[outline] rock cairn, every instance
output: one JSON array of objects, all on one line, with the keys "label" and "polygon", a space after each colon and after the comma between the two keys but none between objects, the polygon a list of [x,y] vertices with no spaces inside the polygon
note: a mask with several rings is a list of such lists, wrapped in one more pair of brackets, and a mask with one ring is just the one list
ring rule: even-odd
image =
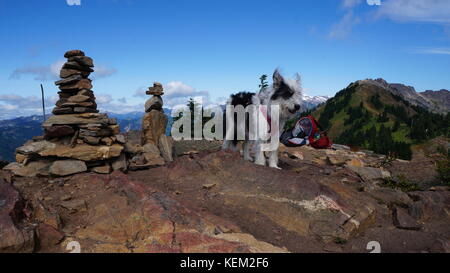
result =
[{"label": "rock cairn", "polygon": [[92,85],[91,81],[88,77],[93,70],[94,65],[92,58],[85,56],[84,52],[77,50],[73,50],[65,53],[64,57],[68,59],[68,60],[63,66],[60,72],[60,76],[62,79],[56,82],[55,85],[59,86],[60,91],[58,93],[60,99],[56,102],[56,106],[52,112],[54,115],[58,115],[80,113],[98,113],[97,107],[92,89]]},{"label": "rock cairn", "polygon": [[165,134],[168,120],[168,118],[164,113],[162,95],[164,94],[163,87],[160,83],[155,82],[152,88],[151,86],[145,94],[153,96],[145,102],[145,113],[142,122],[141,142],[142,148],[139,153],[132,158],[130,162],[130,169],[136,169],[147,168],[153,166],[163,165],[167,162],[173,161],[173,139]]},{"label": "rock cairn", "polygon": [[127,170],[126,155],[122,152],[126,141],[124,136],[120,134],[120,128],[115,119],[108,118],[107,114],[98,113],[91,82],[88,77],[93,70],[93,60],[85,55],[81,50],[70,50],[63,55],[69,60],[63,65],[60,74],[61,80],[54,83],[59,87],[59,98],[53,111],[53,115],[42,124],[45,132],[43,136],[35,138],[16,150],[16,162],[8,168],[20,176],[33,176],[40,175],[63,176],[88,171],[93,171],[99,173],[109,173],[113,170]]}]

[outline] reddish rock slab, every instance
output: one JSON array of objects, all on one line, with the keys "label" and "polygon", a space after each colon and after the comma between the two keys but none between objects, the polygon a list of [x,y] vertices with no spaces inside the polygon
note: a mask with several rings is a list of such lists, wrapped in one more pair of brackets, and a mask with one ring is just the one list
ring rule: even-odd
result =
[{"label": "reddish rock slab", "polygon": [[0,253],[25,252],[32,252],[34,248],[34,233],[33,229],[24,227],[21,225],[22,220],[25,216],[23,212],[24,206],[24,201],[20,196],[18,191],[13,188],[14,187],[0,179]]}]

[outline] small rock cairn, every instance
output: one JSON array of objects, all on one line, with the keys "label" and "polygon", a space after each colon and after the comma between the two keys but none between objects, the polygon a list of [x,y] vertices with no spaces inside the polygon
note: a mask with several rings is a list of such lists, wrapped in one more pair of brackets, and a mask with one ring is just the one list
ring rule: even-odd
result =
[{"label": "small rock cairn", "polygon": [[162,95],[164,94],[163,87],[160,83],[156,82],[146,92],[147,95],[153,96],[145,102],[145,113],[142,122],[141,142],[142,146],[141,152],[133,157],[130,162],[130,169],[141,169],[155,166],[164,165],[165,163],[173,161],[173,139],[165,134],[168,120],[168,118],[164,113]]}]

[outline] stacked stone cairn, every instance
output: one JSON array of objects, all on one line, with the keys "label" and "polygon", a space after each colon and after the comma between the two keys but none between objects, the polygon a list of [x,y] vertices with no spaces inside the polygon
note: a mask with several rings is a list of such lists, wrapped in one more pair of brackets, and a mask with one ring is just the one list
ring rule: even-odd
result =
[{"label": "stacked stone cairn", "polygon": [[107,114],[98,113],[95,97],[92,88],[91,80],[88,78],[94,67],[93,60],[85,55],[81,50],[70,50],[64,55],[68,60],[63,66],[60,72],[61,80],[54,83],[59,87],[59,98],[53,111],[53,115],[43,122],[44,136],[37,137],[16,149],[16,163],[9,164],[8,169],[21,176],[34,176],[39,175],[64,176],[87,171],[91,171],[99,173],[109,173],[113,170],[127,171],[127,162],[124,152],[125,136],[121,135],[119,126],[116,120],[108,118]]},{"label": "stacked stone cairn", "polygon": [[164,94],[163,87],[160,83],[155,82],[152,88],[151,86],[145,94],[153,96],[145,102],[145,113],[142,121],[141,144],[141,149],[136,153],[136,146],[133,152],[137,154],[130,159],[130,169],[142,169],[161,165],[173,161],[173,139],[165,134],[168,120],[168,118],[164,113],[162,95]]}]

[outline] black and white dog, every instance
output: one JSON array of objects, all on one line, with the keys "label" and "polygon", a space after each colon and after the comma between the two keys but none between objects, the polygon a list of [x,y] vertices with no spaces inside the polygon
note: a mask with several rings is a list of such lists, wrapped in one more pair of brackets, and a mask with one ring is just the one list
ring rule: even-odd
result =
[{"label": "black and white dog", "polygon": [[[302,92],[300,76],[297,73],[295,79],[286,79],[282,77],[278,70],[275,70],[273,77],[273,84],[259,92],[258,94],[246,92],[242,92],[232,95],[226,105],[235,107],[241,105],[245,108],[252,105],[260,109],[264,109],[266,119],[269,124],[270,131],[279,129],[277,136],[283,131],[286,121],[294,117],[296,113],[300,110],[302,103]],[[262,145],[266,142],[258,139],[254,140],[249,139],[249,128],[247,122],[244,122],[245,126],[245,138],[243,141],[243,152],[245,160],[253,161],[250,153],[252,146],[255,154],[254,162],[259,165],[266,165],[266,159],[264,155],[264,151],[269,151],[269,156],[268,165],[274,168],[278,168],[278,139],[276,139],[277,145],[269,150],[262,149]],[[237,143],[239,142],[236,137],[236,132],[234,132],[234,138],[224,138],[223,149],[237,151]],[[272,111],[273,106],[277,106],[278,112],[278,120],[272,120]],[[234,130],[239,127],[238,123],[234,117]],[[272,123],[272,129],[270,126]]]}]

